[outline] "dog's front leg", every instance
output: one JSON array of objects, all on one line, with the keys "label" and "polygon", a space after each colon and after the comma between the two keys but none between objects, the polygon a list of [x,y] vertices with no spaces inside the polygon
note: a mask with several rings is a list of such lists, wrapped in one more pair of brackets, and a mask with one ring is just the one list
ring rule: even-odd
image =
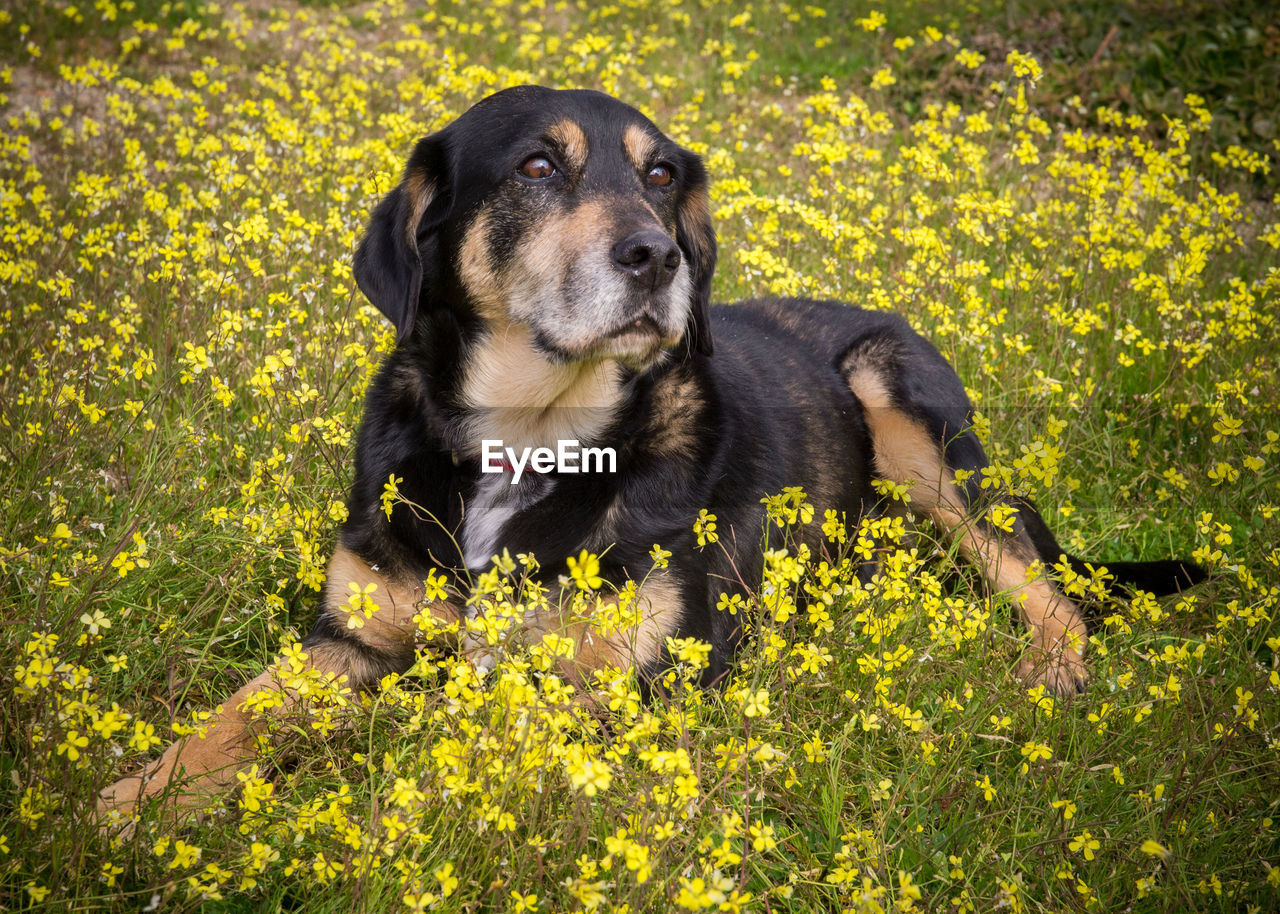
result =
[{"label": "dog's front leg", "polygon": [[153,796],[163,795],[165,811],[180,819],[203,806],[235,782],[237,772],[248,765],[255,756],[255,741],[266,723],[248,710],[247,700],[263,691],[279,688],[274,666],[245,685],[215,710],[213,719],[205,726],[169,745],[160,757],[137,772],[121,779],[103,790],[97,798],[97,812],[100,824],[108,829],[128,823],[140,803]]},{"label": "dog's front leg", "polygon": [[164,811],[178,819],[197,811],[237,782],[237,774],[247,768],[255,757],[257,741],[267,728],[266,714],[283,716],[301,709],[308,695],[333,681],[353,690],[372,688],[388,673],[405,671],[413,662],[419,626],[417,619],[420,611],[430,614],[436,628],[456,632],[459,615],[455,605],[445,600],[426,601],[422,581],[391,579],[340,545],[330,562],[320,617],[299,651],[291,651],[225,701],[206,725],[170,745],[158,759],[100,792],[97,804],[98,820],[106,827],[131,819],[138,805],[150,797],[161,797]]}]

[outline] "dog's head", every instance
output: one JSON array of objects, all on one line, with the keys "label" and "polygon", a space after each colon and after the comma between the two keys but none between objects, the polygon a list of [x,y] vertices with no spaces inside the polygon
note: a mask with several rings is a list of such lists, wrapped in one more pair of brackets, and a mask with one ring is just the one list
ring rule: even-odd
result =
[{"label": "dog's head", "polygon": [[709,214],[706,174],[699,157],[675,144],[635,109],[599,92],[525,86],[501,91],[483,100],[445,128],[417,142],[400,184],[379,203],[355,258],[355,276],[362,291],[395,324],[401,342],[411,337],[421,310],[440,306],[459,310],[492,329],[526,326],[538,355],[560,364],[613,360],[638,369],[653,363],[662,351],[711,354],[707,311],[717,248]]}]

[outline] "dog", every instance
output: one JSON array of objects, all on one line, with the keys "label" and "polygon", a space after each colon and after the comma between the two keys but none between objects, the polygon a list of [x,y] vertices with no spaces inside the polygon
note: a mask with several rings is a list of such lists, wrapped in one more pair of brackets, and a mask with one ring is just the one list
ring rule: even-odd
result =
[{"label": "dog", "polygon": [[[413,148],[400,182],[377,206],[353,260],[358,287],[395,327],[397,341],[369,389],[355,456],[354,479],[315,625],[295,662],[364,690],[414,663],[421,612],[445,630],[464,631],[468,611],[464,579],[501,553],[537,555],[552,607],[567,605],[567,557],[598,553],[605,593],[637,580],[638,617],[623,633],[601,633],[587,620],[545,611],[525,620],[527,634],[567,633],[574,645],[561,670],[579,684],[604,667],[629,668],[649,687],[670,663],[668,638],[696,638],[710,646],[701,682],[709,686],[724,678],[743,639],[742,615],[716,609],[723,592],[747,595],[763,569],[764,497],[800,485],[820,518],[829,510],[853,524],[882,510],[875,480],[909,487],[909,510],[932,523],[1019,609],[1031,636],[1017,674],[1062,696],[1085,687],[1086,622],[1082,610],[1041,570],[1064,554],[1032,503],[982,490],[985,456],[962,382],[940,353],[899,316],[839,303],[777,298],[710,307],[717,248],[703,163],[626,104],[598,92],[524,86],[495,93]],[[189,811],[227,787],[250,762],[263,724],[245,702],[282,682],[278,666],[250,681],[220,708],[203,738],[188,735],[140,772],[102,791],[98,811],[130,814],[141,800],[163,793],[174,807]],[[1191,562],[1109,563],[1118,582],[1162,594],[1197,583],[1204,572]],[[566,441],[615,456],[616,464],[579,473],[560,461]],[[693,525],[704,508],[716,517],[718,548],[698,548]],[[367,611],[359,626],[350,624],[352,592]],[[671,552],[665,569],[655,569],[654,544]],[[999,503],[1010,520],[994,523],[989,510]]]}]

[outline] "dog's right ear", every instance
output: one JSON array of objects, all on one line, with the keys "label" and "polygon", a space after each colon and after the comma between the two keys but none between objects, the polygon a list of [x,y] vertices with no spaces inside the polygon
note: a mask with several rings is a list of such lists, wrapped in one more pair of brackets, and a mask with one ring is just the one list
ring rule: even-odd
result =
[{"label": "dog's right ear", "polygon": [[398,344],[411,335],[423,287],[432,283],[435,270],[436,232],[448,213],[451,194],[446,179],[443,131],[419,140],[408,161],[402,181],[382,199],[374,211],[367,230],[355,253],[354,274],[360,290],[396,327]]}]

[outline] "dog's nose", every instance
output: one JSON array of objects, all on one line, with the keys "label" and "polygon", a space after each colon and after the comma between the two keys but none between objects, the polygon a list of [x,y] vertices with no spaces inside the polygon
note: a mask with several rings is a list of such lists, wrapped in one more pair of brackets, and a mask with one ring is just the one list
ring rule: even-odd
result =
[{"label": "dog's nose", "polygon": [[612,258],[614,265],[643,285],[654,291],[672,280],[681,262],[681,254],[676,242],[659,230],[646,228],[634,231],[613,247]]}]

